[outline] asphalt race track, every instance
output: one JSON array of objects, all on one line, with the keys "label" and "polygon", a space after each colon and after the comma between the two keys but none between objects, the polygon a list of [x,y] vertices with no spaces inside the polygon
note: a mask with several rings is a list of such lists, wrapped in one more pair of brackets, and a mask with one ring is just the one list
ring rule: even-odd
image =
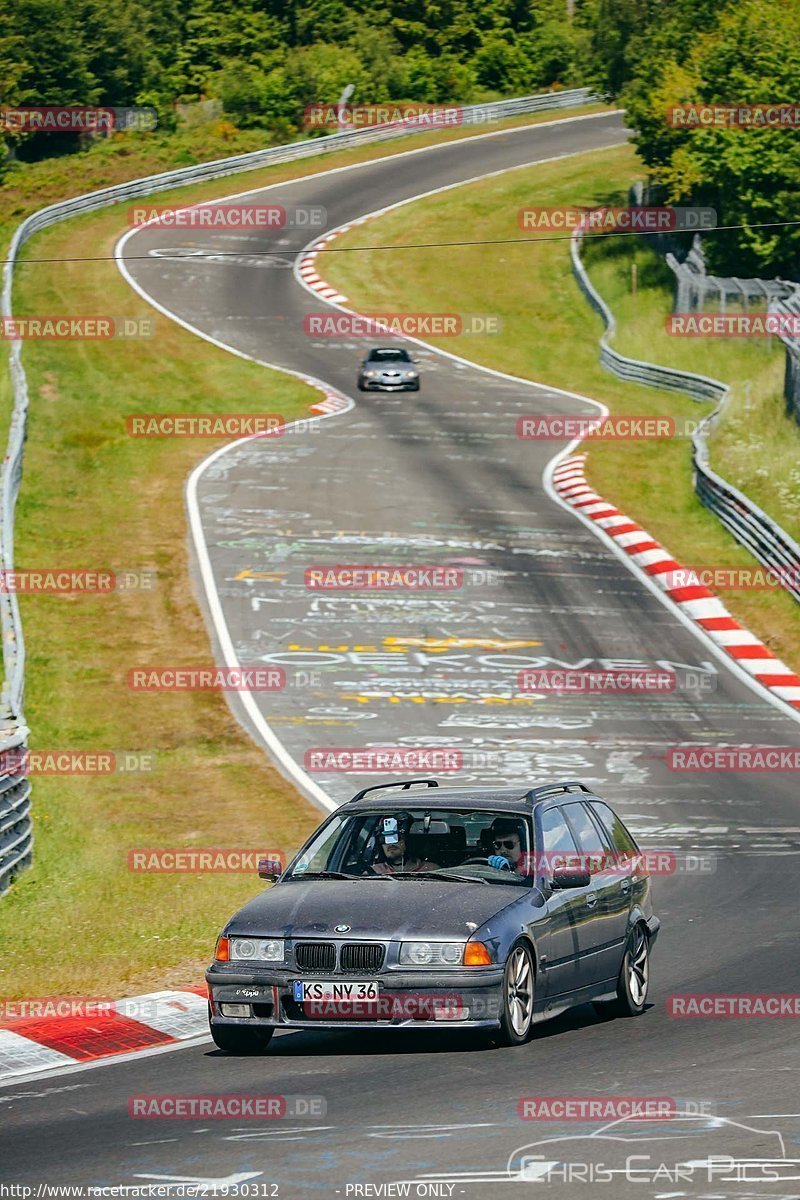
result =
[{"label": "asphalt race track", "polygon": [[[645,846],[680,851],[689,869],[654,881],[655,903],[664,925],[655,951],[650,1010],[637,1021],[603,1021],[588,1007],[540,1027],[524,1049],[490,1050],[461,1034],[277,1034],[264,1059],[231,1058],[205,1044],[0,1089],[0,1161],[13,1162],[15,1181],[119,1185],[185,1179],[249,1181],[282,1198],[399,1194],[364,1187],[412,1180],[409,1195],[485,1196],[501,1181],[533,1185],[545,1162],[567,1164],[543,1192],[555,1196],[796,1196],[800,1053],[792,1020],[673,1019],[665,1008],[672,993],[790,993],[800,990],[796,921],[800,832],[792,774],[698,774],[671,771],[664,761],[668,748],[685,743],[800,745],[798,723],[747,685],[543,488],[542,475],[559,444],[518,440],[514,429],[521,414],[591,412],[580,400],[457,364],[421,349],[422,391],[406,395],[359,394],[354,383],[362,342],[315,341],[303,332],[303,316],[326,306],[297,283],[291,267],[309,231],[203,232],[147,227],[125,243],[126,267],[138,288],[198,331],[259,360],[313,376],[356,402],[353,409],[282,437],[246,442],[220,454],[197,478],[198,511],[224,621],[240,664],[283,666],[288,686],[255,695],[261,714],[296,763],[311,749],[383,745],[460,750],[458,781],[583,778],[616,805]],[[265,201],[325,206],[329,229],[404,198],[491,172],[618,143],[626,137],[620,116],[602,116],[468,140],[283,185],[264,194]],[[526,666],[676,666],[682,684],[674,693],[631,696],[518,696],[517,673]],[[132,1121],[129,1097],[168,1093],[274,1094],[321,1098],[274,1122]],[[601,1095],[669,1097],[684,1116],[597,1132],[602,1121],[539,1123],[519,1120],[517,1102],[527,1095]],[[465,572],[460,589],[415,594],[318,592],[304,585],[308,566],[355,563],[454,566]],[[313,781],[337,802],[378,778],[309,769]],[[624,1183],[613,1173],[635,1154],[641,1181]],[[269,256],[212,258],[225,250]],[[269,408],[269,396],[254,398],[250,411]]]}]

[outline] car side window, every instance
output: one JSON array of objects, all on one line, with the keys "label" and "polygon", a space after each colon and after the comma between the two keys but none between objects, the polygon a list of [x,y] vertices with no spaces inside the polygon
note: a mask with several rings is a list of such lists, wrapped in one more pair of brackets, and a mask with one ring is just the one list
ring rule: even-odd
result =
[{"label": "car side window", "polygon": [[633,838],[618,816],[603,802],[592,801],[590,806],[595,816],[600,822],[606,832],[610,837],[614,850],[625,855],[634,855],[638,853],[638,848]]},{"label": "car side window", "polygon": [[544,854],[561,855],[575,855],[577,851],[576,843],[559,808],[552,808],[545,811],[541,816],[542,838],[543,843],[541,849]]},{"label": "car side window", "polygon": [[574,802],[564,806],[565,814],[577,840],[580,852],[587,857],[587,865],[591,875],[601,870],[608,855],[609,848],[584,804],[579,802]]}]

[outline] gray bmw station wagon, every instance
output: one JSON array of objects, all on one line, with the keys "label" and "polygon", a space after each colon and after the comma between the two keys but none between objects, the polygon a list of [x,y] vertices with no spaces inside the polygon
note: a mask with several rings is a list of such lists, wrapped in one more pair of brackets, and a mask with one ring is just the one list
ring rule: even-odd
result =
[{"label": "gray bmw station wagon", "polygon": [[587,1001],[611,1015],[635,1016],[646,1009],[650,955],[661,923],[653,914],[649,874],[635,840],[609,805],[580,782],[561,782],[532,788],[440,786],[434,778],[377,785],[363,790],[327,818],[283,872],[265,861],[258,872],[274,885],[233,915],[218,940],[214,961],[208,971],[210,1033],[219,1048],[235,1054],[263,1052],[276,1028],[477,1029],[501,1045],[524,1044],[536,1023]]}]

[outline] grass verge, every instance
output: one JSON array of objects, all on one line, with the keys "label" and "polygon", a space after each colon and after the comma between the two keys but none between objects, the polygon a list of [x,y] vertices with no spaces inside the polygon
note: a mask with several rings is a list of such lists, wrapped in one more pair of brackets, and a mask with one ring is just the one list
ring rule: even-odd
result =
[{"label": "grass verge", "polygon": [[[603,323],[586,302],[572,277],[567,240],[498,245],[471,245],[405,251],[398,271],[398,251],[321,254],[317,260],[320,273],[349,297],[350,307],[370,311],[488,312],[500,316],[503,330],[497,335],[430,338],[432,343],[484,365],[584,394],[605,402],[614,414],[663,415],[695,420],[711,410],[685,397],[621,382],[601,368],[597,350]],[[418,243],[459,242],[468,229],[470,243],[520,237],[516,214],[521,207],[626,203],[627,187],[644,172],[631,146],[522,169],[443,193],[396,210],[354,229],[336,241],[336,249]],[[696,500],[691,481],[691,447],[687,437],[666,441],[593,443],[589,454],[589,476],[600,493],[641,522],[686,565],[752,566],[753,559]],[[632,310],[643,314],[636,335],[616,343],[624,351],[654,358],[652,327],[665,319],[663,282],[655,295],[646,271],[640,269],[638,302],[622,303],[630,268],[623,263],[628,237],[592,250],[592,276],[617,313],[623,329]],[[787,661],[800,670],[800,625],[795,601],[783,590],[752,592],[719,590],[730,610]],[[777,365],[774,348],[744,344],[738,349],[752,380],[750,395],[774,396]],[[674,364],[726,376],[726,347],[707,349],[682,343],[671,347]],[[611,246],[615,252],[598,264],[595,259]]]},{"label": "grass verge", "polygon": [[[730,397],[722,417],[709,441],[712,467],[751,498],[796,539],[800,538],[800,425],[787,413],[783,397],[784,347],[777,338],[695,338],[670,336],[665,329],[665,317],[671,312],[675,277],[646,239],[596,240],[588,244],[584,258],[593,281],[616,315],[619,329],[613,345],[627,355],[720,378],[730,385]],[[637,277],[636,295],[631,288],[631,268],[635,262]]]}]

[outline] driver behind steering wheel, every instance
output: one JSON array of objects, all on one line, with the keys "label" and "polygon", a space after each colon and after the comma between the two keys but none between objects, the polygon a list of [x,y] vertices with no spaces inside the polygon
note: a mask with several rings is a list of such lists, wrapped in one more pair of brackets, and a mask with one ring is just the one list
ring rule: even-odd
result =
[{"label": "driver behind steering wheel", "polygon": [[495,869],[513,871],[519,874],[526,874],[526,855],[523,848],[523,824],[511,818],[497,817],[492,823],[491,829],[493,853],[488,857],[488,864]]}]

